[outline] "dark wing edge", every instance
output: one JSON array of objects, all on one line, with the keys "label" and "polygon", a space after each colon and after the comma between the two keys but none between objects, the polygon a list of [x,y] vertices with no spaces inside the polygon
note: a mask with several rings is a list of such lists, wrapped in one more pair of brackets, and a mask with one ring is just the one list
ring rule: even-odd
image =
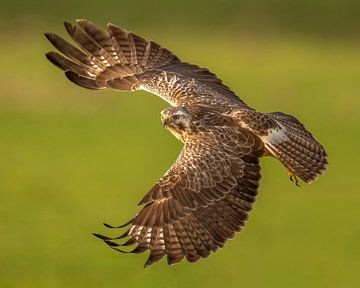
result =
[{"label": "dark wing edge", "polygon": [[[243,228],[256,198],[260,177],[260,169],[258,157],[263,146],[259,138],[248,134],[246,140],[242,144],[244,151],[237,150],[235,155],[229,155],[217,147],[209,150],[209,146],[197,143],[196,147],[185,147],[174,164],[149,192],[139,204],[145,205],[134,218],[122,227],[131,225],[121,236],[112,238],[97,234],[95,235],[117,251],[127,253],[139,253],[149,250],[150,254],[144,266],[150,265],[167,255],[167,264],[176,264],[184,258],[193,263],[201,258],[206,258],[211,253],[224,246],[227,240],[233,238],[234,234]],[[121,247],[135,245],[135,249],[125,252]],[[126,243],[118,244],[115,240],[127,238]]]},{"label": "dark wing edge", "polygon": [[[190,94],[196,97],[190,101],[202,102],[195,95],[206,91],[212,97],[216,96],[231,101],[235,101],[238,105],[247,107],[216,75],[204,68],[180,61],[178,57],[158,44],[112,24],[108,24],[106,31],[100,29],[92,23],[84,19],[76,20],[77,26],[66,21],[64,24],[67,31],[79,48],[77,48],[56,34],[52,33],[44,33],[47,38],[61,54],[56,52],[48,52],[46,56],[48,60],[58,67],[65,71],[67,78],[76,84],[89,89],[104,89],[108,88],[125,91],[144,90],[154,93],[173,105],[189,100]],[[204,101],[210,102],[209,98]]]}]

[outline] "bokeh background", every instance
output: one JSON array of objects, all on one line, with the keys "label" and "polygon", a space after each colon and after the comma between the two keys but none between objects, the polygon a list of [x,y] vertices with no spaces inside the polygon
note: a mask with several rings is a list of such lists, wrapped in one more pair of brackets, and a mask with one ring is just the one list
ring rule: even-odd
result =
[{"label": "bokeh background", "polygon": [[[128,1],[114,0],[38,1],[2,0],[0,13],[0,287],[359,287],[360,279],[360,183],[359,179],[360,103],[360,1],[354,0],[190,1]],[[284,111],[301,119],[327,149],[330,163],[328,172],[312,185],[295,186],[289,180],[285,169],[273,159],[262,159],[262,184],[257,202],[245,229],[222,249],[207,259],[194,264],[183,263],[168,267],[164,261],[145,269],[141,268],[148,255],[122,255],[108,248],[90,233],[95,232],[112,235],[101,223],[122,224],[140,209],[136,204],[173,162],[182,145],[160,125],[159,112],[168,105],[158,98],[143,92],[129,93],[85,90],[70,83],[59,70],[46,61],[44,54],[52,48],[43,36],[43,32],[51,31],[66,35],[61,21],[86,18],[103,27],[110,21],[155,40],[175,52],[180,58],[206,67],[215,72],[249,104],[261,111]]]}]

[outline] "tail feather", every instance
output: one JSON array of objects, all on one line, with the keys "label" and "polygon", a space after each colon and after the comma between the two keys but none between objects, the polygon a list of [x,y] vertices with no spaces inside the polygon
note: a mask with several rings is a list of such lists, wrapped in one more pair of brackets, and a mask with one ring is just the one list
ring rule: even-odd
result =
[{"label": "tail feather", "polygon": [[312,135],[305,127],[302,123],[293,116],[278,112],[266,114],[273,118],[278,126],[276,129],[272,129],[264,139],[265,146],[272,155],[282,162],[283,165],[302,179],[305,183],[310,183],[317,179],[326,169],[328,164],[326,151],[323,147]]}]

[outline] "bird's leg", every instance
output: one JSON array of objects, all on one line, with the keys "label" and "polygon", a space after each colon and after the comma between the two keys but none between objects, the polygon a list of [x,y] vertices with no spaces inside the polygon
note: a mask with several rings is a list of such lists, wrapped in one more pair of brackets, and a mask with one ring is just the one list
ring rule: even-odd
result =
[{"label": "bird's leg", "polygon": [[297,186],[300,187],[299,181],[295,173],[289,170],[288,169],[288,173],[290,180],[290,181],[295,182],[296,187]]}]

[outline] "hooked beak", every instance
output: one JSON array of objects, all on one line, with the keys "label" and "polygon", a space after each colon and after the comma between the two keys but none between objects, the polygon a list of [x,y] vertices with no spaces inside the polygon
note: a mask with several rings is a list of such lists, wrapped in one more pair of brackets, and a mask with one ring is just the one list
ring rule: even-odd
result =
[{"label": "hooked beak", "polygon": [[163,114],[162,116],[161,114],[161,120],[164,128],[165,127],[168,125],[170,117],[168,114]]}]

